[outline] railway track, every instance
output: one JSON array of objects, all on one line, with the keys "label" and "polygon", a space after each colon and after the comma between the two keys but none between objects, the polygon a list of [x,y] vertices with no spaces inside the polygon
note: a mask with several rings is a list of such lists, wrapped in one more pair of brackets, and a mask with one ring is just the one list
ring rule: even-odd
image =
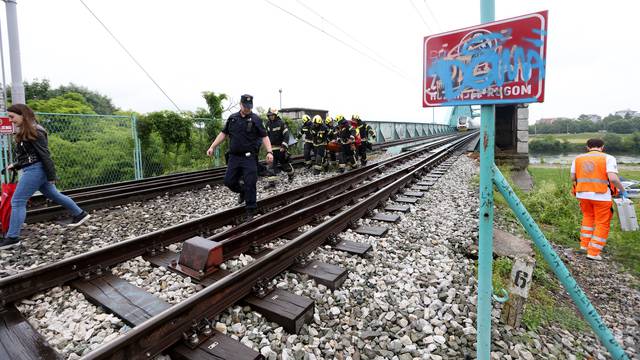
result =
[{"label": "railway track", "polygon": [[[416,190],[425,189],[446,169],[448,157],[477,135],[468,134],[435,140],[422,148],[318,183],[314,186],[260,200],[258,206],[263,215],[242,224],[243,207],[237,207],[196,220],[181,224],[22,273],[0,280],[0,303],[5,309],[0,333],[30,335],[33,342],[8,343],[0,335],[0,351],[5,351],[8,357],[30,359],[29,354],[37,354],[38,358],[55,359],[59,355],[34,333],[11,303],[57,285],[69,283],[95,302],[115,313],[134,328],[122,336],[87,355],[86,359],[146,359],[168,349],[177,358],[197,359],[204,354],[214,355],[240,344],[227,343],[223,346],[212,346],[221,342],[206,340],[215,335],[209,320],[227,307],[254,292],[265,295],[269,292],[268,281],[328,240],[335,248],[353,252],[364,252],[366,247],[338,240],[338,233],[395,195],[397,200],[411,202],[421,195],[415,191],[399,195],[403,188],[415,182],[422,174],[431,172],[430,178]],[[180,271],[180,266],[192,262],[180,260],[180,255],[166,250],[167,245],[184,242],[182,248],[184,257],[195,256],[199,253],[186,251],[185,247],[215,244],[216,253],[223,261],[248,252],[259,258],[255,262],[233,273],[224,270],[192,272],[182,270],[183,275],[191,277],[206,288],[179,304],[171,306],[112,275],[110,269],[117,264],[141,255],[153,264]],[[270,249],[264,245],[279,238],[291,239],[278,248]],[[238,225],[215,235],[214,229],[234,223]],[[260,357],[245,350],[243,358]],[[299,228],[311,226],[311,230],[300,233]],[[112,296],[100,296],[110,291]]]},{"label": "railway track", "polygon": [[[226,166],[210,169],[162,176],[130,181],[95,186],[68,190],[62,192],[70,197],[82,208],[87,211],[119,205],[137,201],[142,201],[166,193],[176,193],[200,188],[209,184],[223,183]],[[52,220],[67,215],[66,210],[62,207],[51,202],[41,195],[31,197],[26,221],[32,223]],[[433,136],[411,139],[402,139],[373,145],[374,151],[415,142],[427,141],[443,136]],[[293,166],[301,166],[303,162],[302,156],[293,156],[292,160]]]}]

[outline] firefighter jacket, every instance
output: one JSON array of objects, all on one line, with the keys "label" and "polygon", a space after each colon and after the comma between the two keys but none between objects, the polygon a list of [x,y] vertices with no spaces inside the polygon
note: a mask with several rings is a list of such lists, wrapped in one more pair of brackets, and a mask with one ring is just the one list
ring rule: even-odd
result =
[{"label": "firefighter jacket", "polygon": [[328,128],[323,124],[319,125],[314,125],[311,129],[311,134],[313,141],[314,146],[317,146],[326,145],[328,141]]},{"label": "firefighter jacket", "polygon": [[347,126],[340,126],[336,128],[336,139],[338,143],[343,144],[348,144],[352,143],[355,139],[355,129],[349,125]]},{"label": "firefighter jacket", "polygon": [[299,140],[300,138],[304,137],[304,142],[307,143],[313,143],[313,139],[311,135],[311,130],[312,126],[311,122],[302,125],[299,130],[298,135]]},{"label": "firefighter jacket", "polygon": [[287,146],[289,139],[289,130],[287,124],[279,117],[277,117],[273,120],[268,120],[266,127],[267,133],[271,143],[273,150],[279,150],[282,145]]}]

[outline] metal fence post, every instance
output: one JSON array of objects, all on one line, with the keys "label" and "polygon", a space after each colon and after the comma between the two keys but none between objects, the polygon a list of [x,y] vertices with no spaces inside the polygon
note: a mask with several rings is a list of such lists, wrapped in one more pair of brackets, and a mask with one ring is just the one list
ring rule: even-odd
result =
[{"label": "metal fence post", "polygon": [[133,156],[134,162],[134,172],[136,181],[144,177],[142,170],[141,151],[141,147],[140,142],[137,131],[137,119],[134,113],[133,115],[132,113],[131,118],[132,134],[134,146],[134,152]]}]

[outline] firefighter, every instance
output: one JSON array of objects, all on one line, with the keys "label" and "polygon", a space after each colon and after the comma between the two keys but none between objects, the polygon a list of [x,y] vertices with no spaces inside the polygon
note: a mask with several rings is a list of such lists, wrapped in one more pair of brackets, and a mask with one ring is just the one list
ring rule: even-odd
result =
[{"label": "firefighter", "polygon": [[[337,164],[337,153],[336,149],[337,145],[336,140],[336,127],[333,120],[330,116],[327,116],[325,120],[325,125],[328,129],[328,141],[326,151],[326,156],[328,160],[326,163],[328,168],[335,168]],[[341,115],[337,115],[339,116],[335,118],[341,117]]]},{"label": "firefighter", "polygon": [[313,125],[311,129],[311,133],[313,142],[315,157],[314,173],[319,174],[323,170],[324,164],[324,160],[325,150],[328,140],[328,128],[326,127],[322,118],[320,115],[315,115],[313,119]]},{"label": "firefighter", "polygon": [[367,150],[372,150],[370,139],[375,139],[376,135],[374,129],[366,123],[362,121],[359,115],[355,114],[352,117],[352,122],[355,124],[356,134],[360,136],[361,143],[357,146],[357,152],[362,166],[366,166],[367,162]]},{"label": "firefighter", "polygon": [[588,152],[577,156],[572,163],[571,170],[571,176],[573,183],[573,193],[579,201],[583,216],[580,233],[580,249],[587,252],[587,258],[596,261],[602,260],[600,254],[606,243],[610,228],[610,222],[613,214],[612,197],[620,193],[623,198],[628,196],[617,174],[618,173],[616,159],[612,156],[604,153],[604,141],[600,139],[589,139],[586,144]]},{"label": "firefighter", "polygon": [[269,108],[267,114],[268,120],[266,130],[272,146],[273,156],[273,162],[269,170],[268,184],[269,188],[275,186],[275,181],[280,170],[284,171],[287,175],[289,181],[292,181],[294,174],[294,170],[289,161],[289,156],[288,149],[290,137],[289,129],[286,123],[279,117],[278,112],[275,108]]},{"label": "firefighter", "polygon": [[311,120],[309,116],[305,114],[302,118],[302,125],[299,130],[298,134],[298,138],[304,140],[304,145],[303,149],[305,169],[310,169],[312,165],[313,159],[312,152],[313,154],[313,140],[311,134],[311,129],[312,125]]},{"label": "firefighter", "polygon": [[347,162],[351,167],[355,165],[355,161],[352,149],[355,141],[355,131],[347,120],[342,117],[336,128],[336,140],[340,146],[339,161],[339,172],[342,173],[346,170]]}]

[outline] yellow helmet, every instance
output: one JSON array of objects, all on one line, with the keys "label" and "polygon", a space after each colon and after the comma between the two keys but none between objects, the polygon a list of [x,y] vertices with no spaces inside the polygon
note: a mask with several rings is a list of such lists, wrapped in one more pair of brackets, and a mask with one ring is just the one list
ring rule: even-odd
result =
[{"label": "yellow helmet", "polygon": [[313,118],[313,123],[318,124],[322,124],[323,122],[322,117],[319,115],[315,115]]},{"label": "yellow helmet", "polygon": [[305,123],[309,122],[312,119],[308,116],[310,115],[306,115],[306,114],[302,116],[302,122]]},{"label": "yellow helmet", "polygon": [[352,120],[360,120],[360,116],[357,114],[353,114],[352,116]]},{"label": "yellow helmet", "polygon": [[329,116],[328,115],[325,119],[325,124],[328,125],[332,125],[333,121],[333,119]]},{"label": "yellow helmet", "polygon": [[337,121],[335,122],[339,122],[343,120],[344,120],[344,116],[342,115],[337,115],[335,119]]}]

